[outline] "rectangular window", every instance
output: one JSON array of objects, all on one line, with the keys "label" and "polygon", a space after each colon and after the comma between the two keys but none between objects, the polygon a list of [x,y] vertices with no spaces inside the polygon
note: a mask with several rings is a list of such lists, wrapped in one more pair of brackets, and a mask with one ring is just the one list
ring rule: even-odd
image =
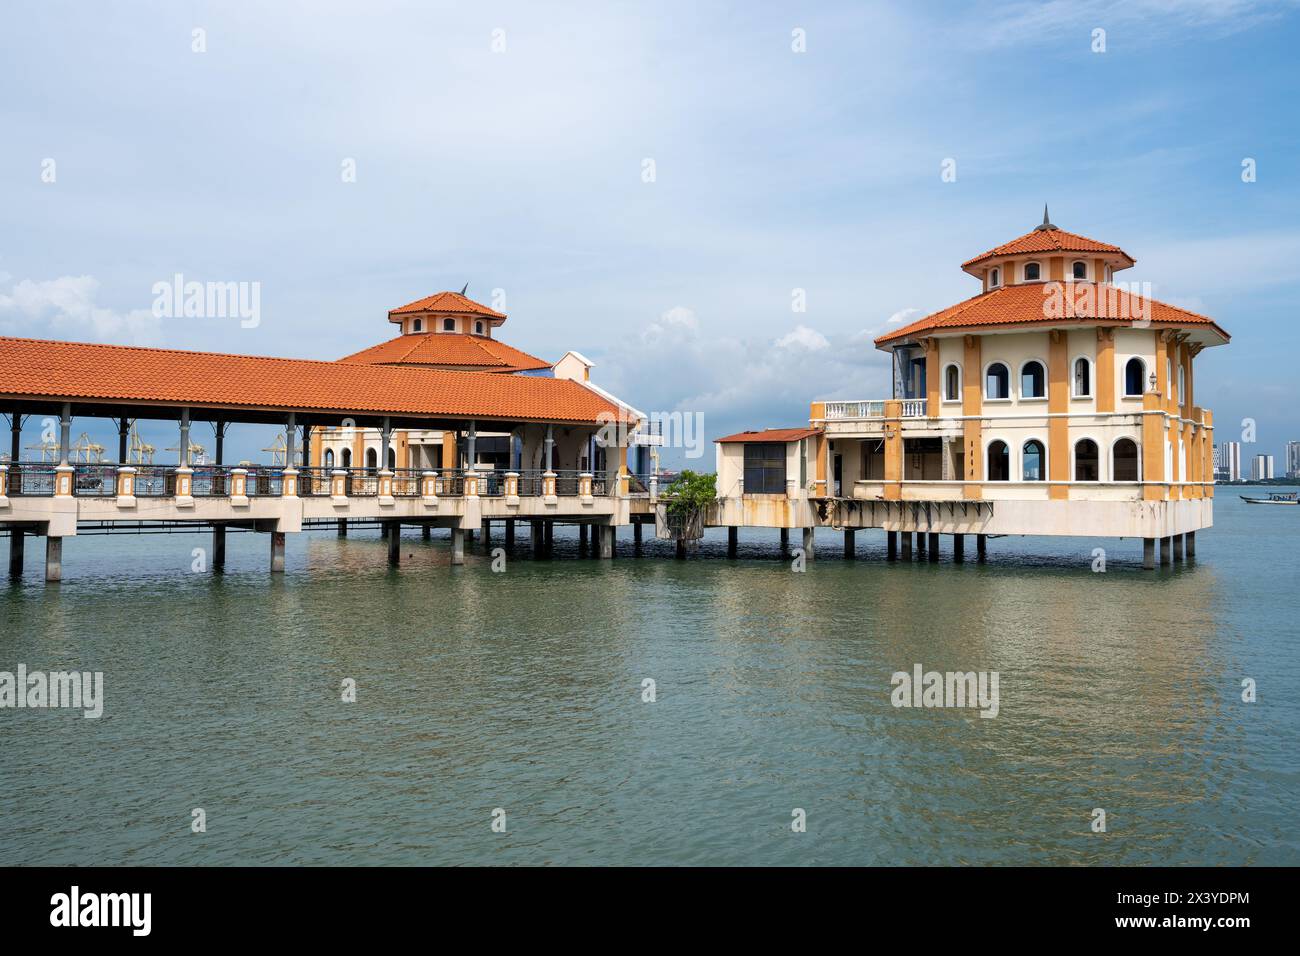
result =
[{"label": "rectangular window", "polygon": [[744,468],[743,489],[745,494],[786,494],[786,445],[778,443],[747,443],[744,447]]}]

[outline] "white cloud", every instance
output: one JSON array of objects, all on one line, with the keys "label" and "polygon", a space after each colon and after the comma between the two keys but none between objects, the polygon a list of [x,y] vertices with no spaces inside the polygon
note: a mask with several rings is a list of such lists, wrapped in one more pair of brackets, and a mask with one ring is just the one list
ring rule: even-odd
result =
[{"label": "white cloud", "polygon": [[811,351],[817,351],[829,348],[830,344],[825,336],[813,329],[803,325],[799,325],[793,330],[775,341],[774,346],[781,349],[801,349]]},{"label": "white cloud", "polygon": [[[158,340],[162,324],[147,308],[121,312],[101,306],[96,302],[100,284],[93,276],[83,275],[36,281],[24,279],[14,284],[8,293],[0,292],[0,330],[6,334],[25,337],[102,341],[123,344],[152,344]],[[0,280],[6,283],[11,279],[6,272]]]}]

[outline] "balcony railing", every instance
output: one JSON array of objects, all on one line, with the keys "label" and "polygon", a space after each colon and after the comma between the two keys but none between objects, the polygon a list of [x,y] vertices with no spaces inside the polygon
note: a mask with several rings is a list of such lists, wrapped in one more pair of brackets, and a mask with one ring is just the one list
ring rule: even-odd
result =
[{"label": "balcony railing", "polygon": [[81,497],[116,497],[116,465],[90,464],[92,465],[77,465],[74,474],[73,490],[75,495]]},{"label": "balcony railing", "polygon": [[[886,400],[866,400],[864,401],[849,401],[827,402],[825,413],[826,420],[847,420],[880,419],[885,418]],[[927,417],[927,399],[903,399],[901,403],[901,417],[906,418]]]}]

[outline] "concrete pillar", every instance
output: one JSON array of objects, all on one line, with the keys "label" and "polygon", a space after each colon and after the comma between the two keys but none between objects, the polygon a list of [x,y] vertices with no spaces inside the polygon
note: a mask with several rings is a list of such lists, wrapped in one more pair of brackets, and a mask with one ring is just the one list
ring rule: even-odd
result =
[{"label": "concrete pillar", "polygon": [[983,534],[977,534],[977,560],[983,563],[986,559],[986,548],[987,536]]},{"label": "concrete pillar", "polygon": [[938,562],[939,558],[939,534],[931,531],[928,535],[928,560],[931,562]]},{"label": "concrete pillar", "polygon": [[734,526],[728,526],[727,531],[728,537],[727,554],[729,558],[736,558],[738,549],[738,527]]},{"label": "concrete pillar", "polygon": [[844,555],[845,559],[852,560],[856,559],[855,531],[851,529],[845,529],[843,533],[844,537]]},{"label": "concrete pillar", "polygon": [[271,532],[271,562],[270,569],[272,573],[283,573],[285,569],[285,532]]},{"label": "concrete pillar", "polygon": [[453,527],[451,533],[451,565],[456,566],[464,565],[465,545],[465,531],[458,527]]},{"label": "concrete pillar", "polygon": [[47,536],[45,580],[49,582],[57,582],[62,580],[62,551],[63,539],[59,536]]},{"label": "concrete pillar", "polygon": [[1160,537],[1160,566],[1167,566],[1171,564],[1171,560],[1172,542],[1170,536]]},{"label": "concrete pillar", "polygon": [[617,526],[610,525],[610,557],[613,558],[617,556]]},{"label": "concrete pillar", "polygon": [[615,540],[613,527],[608,525],[598,525],[597,528],[599,535],[599,555],[601,559],[612,559],[614,551],[614,546]]},{"label": "concrete pillar", "polygon": [[675,560],[685,560],[687,556],[687,552],[685,539],[681,538],[678,538],[675,543]]},{"label": "concrete pillar", "polygon": [[1156,566],[1156,543],[1154,538],[1143,538],[1143,570],[1154,570]]},{"label": "concrete pillar", "polygon": [[815,556],[815,529],[811,527],[802,528],[802,545],[804,553],[805,562],[810,562],[814,560]]},{"label": "concrete pillar", "polygon": [[553,553],[554,530],[554,521],[545,521],[543,526],[544,528],[544,550],[549,557]]},{"label": "concrete pillar", "polygon": [[579,546],[580,552],[585,553],[588,546],[588,529],[586,524],[579,524]]},{"label": "concrete pillar", "polygon": [[901,534],[901,544],[900,555],[902,560],[911,560],[912,556],[912,533],[904,530]]},{"label": "concrete pillar", "polygon": [[386,531],[388,545],[387,552],[388,566],[397,568],[400,564],[400,546],[401,542],[400,525],[396,522],[385,522],[384,526]]},{"label": "concrete pillar", "polygon": [[9,568],[9,579],[16,580],[21,578],[23,573],[25,540],[25,530],[13,526],[10,533]]},{"label": "concrete pillar", "polygon": [[508,552],[513,552],[515,533],[515,521],[512,519],[507,519],[505,523],[505,545]]},{"label": "concrete pillar", "polygon": [[343,538],[347,536],[347,519],[339,519],[337,523],[337,537]]},{"label": "concrete pillar", "polygon": [[1185,537],[1186,541],[1186,555],[1189,560],[1195,557],[1195,532],[1188,532]]},{"label": "concrete pillar", "polygon": [[1172,539],[1173,545],[1173,558],[1174,562],[1182,562],[1184,559],[1184,535],[1174,535]]},{"label": "concrete pillar", "polygon": [[431,540],[431,527],[428,523],[421,525],[421,534],[422,540]]},{"label": "concrete pillar", "polygon": [[896,561],[898,557],[898,532],[894,531],[886,531],[887,557],[887,561]]},{"label": "concrete pillar", "polygon": [[531,544],[532,556],[536,558],[540,557],[543,549],[543,540],[544,542],[542,522],[536,520],[531,522]]},{"label": "concrete pillar", "polygon": [[781,528],[779,533],[780,537],[780,548],[782,555],[788,554],[789,550],[789,528]]},{"label": "concrete pillar", "polygon": [[965,536],[962,534],[955,534],[952,536],[953,558],[954,563],[964,563],[964,542]]},{"label": "concrete pillar", "polygon": [[220,571],[224,569],[226,552],[226,527],[219,525],[213,528],[212,535],[212,557],[211,566],[214,571]]},{"label": "concrete pillar", "polygon": [[465,529],[465,535],[466,541],[471,544],[473,543],[474,539],[474,531],[471,529]]},{"label": "concrete pillar", "polygon": [[482,538],[484,549],[490,549],[491,545],[491,522],[487,519],[483,519],[481,526]]},{"label": "concrete pillar", "polygon": [[118,424],[118,463],[123,465],[127,463],[128,450],[129,420],[125,417],[120,417]]},{"label": "concrete pillar", "polygon": [[642,544],[644,523],[640,522],[633,523],[634,545],[634,552],[639,555],[642,549]]}]

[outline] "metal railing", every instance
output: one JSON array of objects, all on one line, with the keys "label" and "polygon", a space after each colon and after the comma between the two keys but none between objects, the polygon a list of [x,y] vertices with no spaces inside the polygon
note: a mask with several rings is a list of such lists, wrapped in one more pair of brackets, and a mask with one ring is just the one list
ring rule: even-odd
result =
[{"label": "metal railing", "polygon": [[575,496],[579,494],[581,472],[572,470],[561,470],[556,472],[556,495],[561,496]]},{"label": "metal railing", "polygon": [[54,495],[55,477],[55,464],[13,462],[8,465],[8,495],[18,497],[50,497]]},{"label": "metal railing", "polygon": [[80,497],[116,497],[116,465],[92,464],[80,464],[74,466],[73,485],[73,494]]},{"label": "metal railing", "polygon": [[331,495],[331,473],[334,469],[322,467],[318,468],[305,468],[299,469],[298,484],[298,495],[304,497],[323,497]]},{"label": "metal railing", "polygon": [[283,468],[274,467],[264,468],[254,466],[249,468],[246,480],[246,496],[251,497],[278,497],[283,495]]},{"label": "metal railing", "polygon": [[393,472],[392,487],[392,496],[397,497],[418,497],[421,493],[421,472],[413,469],[399,469]]},{"label": "metal railing", "polygon": [[225,497],[230,494],[232,485],[229,468],[222,466],[204,466],[195,466],[191,480],[191,495],[195,497]]},{"label": "metal railing", "polygon": [[348,474],[345,480],[345,494],[349,497],[373,497],[378,495],[378,479],[376,470],[364,468],[354,468],[348,470]]},{"label": "metal railing", "polygon": [[137,465],[134,480],[134,492],[136,497],[174,497],[176,492],[176,481],[175,466]]}]

